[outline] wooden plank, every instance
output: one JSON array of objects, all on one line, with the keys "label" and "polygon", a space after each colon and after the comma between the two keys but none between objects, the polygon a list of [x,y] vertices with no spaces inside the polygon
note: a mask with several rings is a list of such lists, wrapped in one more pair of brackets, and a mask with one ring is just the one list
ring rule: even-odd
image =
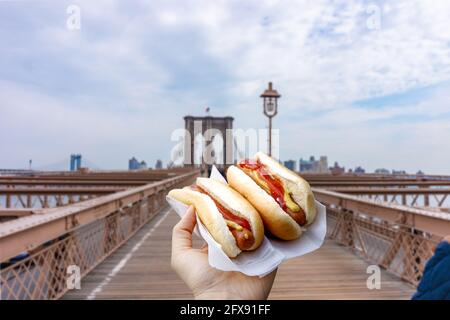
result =
[{"label": "wooden plank", "polygon": [[[414,287],[406,283],[382,270],[380,290],[369,290],[366,286],[367,275],[366,270],[369,264],[352,254],[349,250],[330,241],[326,241],[323,247],[316,251],[305,256],[287,261],[279,268],[274,286],[270,295],[269,299],[409,299],[414,291]],[[171,269],[170,264],[171,237],[172,227],[179,219],[172,211],[150,234],[122,268],[101,289],[95,296],[96,299],[188,299],[193,297],[190,291],[186,286]],[[157,217],[140,231],[115,253],[107,259],[82,280],[81,290],[71,290],[62,298],[67,299],[86,299],[104,280],[111,272],[143,237],[150,232],[159,219]],[[193,245],[199,247],[203,242],[196,237]]]}]

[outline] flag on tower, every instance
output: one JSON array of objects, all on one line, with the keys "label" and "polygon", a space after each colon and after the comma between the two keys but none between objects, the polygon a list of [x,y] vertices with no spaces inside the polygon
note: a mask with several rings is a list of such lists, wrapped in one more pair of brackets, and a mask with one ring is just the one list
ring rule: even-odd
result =
[{"label": "flag on tower", "polygon": [[209,114],[210,108],[208,107],[206,107],[205,111],[208,115]]}]

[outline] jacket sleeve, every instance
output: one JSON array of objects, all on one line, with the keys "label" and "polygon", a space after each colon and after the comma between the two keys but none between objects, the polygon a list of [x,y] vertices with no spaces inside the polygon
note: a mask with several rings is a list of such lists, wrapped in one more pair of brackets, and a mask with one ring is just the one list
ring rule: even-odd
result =
[{"label": "jacket sleeve", "polygon": [[443,241],[436,248],[435,253],[431,259],[427,262],[423,276],[415,293],[412,298],[414,300],[437,300],[450,299],[450,243]]}]

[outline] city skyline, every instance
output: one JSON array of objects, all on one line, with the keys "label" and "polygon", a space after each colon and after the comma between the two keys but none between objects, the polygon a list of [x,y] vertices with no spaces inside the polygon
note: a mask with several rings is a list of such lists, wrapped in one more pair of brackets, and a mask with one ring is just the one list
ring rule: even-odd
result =
[{"label": "city skyline", "polygon": [[[338,161],[333,161],[329,163],[326,155],[316,159],[314,155],[310,155],[308,159],[277,159],[286,167],[294,171],[301,172],[338,174],[345,173],[377,173],[408,174],[427,174],[420,169],[415,172],[408,172],[402,169],[379,167],[371,171],[366,169],[359,165],[353,168],[346,166]],[[99,166],[87,159],[82,161],[82,154],[71,154],[68,161],[64,160],[51,164],[46,167],[36,167],[32,166],[32,158],[28,162],[28,167],[4,168],[0,168],[0,170],[14,170],[14,169],[27,171],[28,170],[69,171],[86,170],[109,170]],[[164,163],[161,159],[157,159],[154,166],[150,165],[144,160],[139,160],[134,156],[128,159],[127,168],[108,168],[119,170],[147,170],[168,168],[174,164],[171,163]],[[333,171],[333,169],[338,169],[343,172],[338,173]],[[300,164],[303,162],[304,167],[306,165],[304,170]],[[237,163],[239,159],[235,159],[233,163]]]},{"label": "city skyline", "polygon": [[80,30],[68,30],[66,24],[70,2],[57,3],[1,2],[0,7],[2,50],[0,54],[0,146],[0,168],[27,168],[30,158],[36,168],[67,159],[71,153],[79,153],[102,169],[126,169],[131,155],[154,165],[159,158],[167,165],[174,143],[169,138],[173,131],[182,127],[184,115],[203,115],[207,106],[213,116],[231,116],[235,118],[235,128],[265,128],[267,123],[259,96],[270,80],[281,94],[279,113],[274,119],[274,128],[280,130],[280,156],[282,160],[307,158],[311,155],[327,155],[330,163],[337,161],[347,168],[364,167],[369,173],[381,167],[414,173],[421,170],[428,174],[449,174],[450,148],[445,148],[450,138],[450,31],[445,27],[450,18],[450,3],[445,1],[399,1],[394,4],[379,0],[374,7],[370,1],[349,1],[345,3],[299,1],[287,4],[272,1],[224,2],[204,2],[194,7],[191,2],[158,1],[147,3],[140,1],[125,5],[117,1],[79,2],[81,22]]}]

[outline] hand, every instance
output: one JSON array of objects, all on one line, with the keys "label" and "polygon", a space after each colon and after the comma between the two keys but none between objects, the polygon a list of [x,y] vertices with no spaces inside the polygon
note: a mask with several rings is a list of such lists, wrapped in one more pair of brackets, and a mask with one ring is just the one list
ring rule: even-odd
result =
[{"label": "hand", "polygon": [[196,218],[194,209],[191,205],[183,217],[173,229],[172,240],[172,256],[171,261],[172,267],[192,291],[196,299],[267,299],[273,284],[274,279],[276,274],[276,270],[262,278],[248,276],[238,272],[225,272],[211,267],[208,262],[208,250],[206,245],[200,249],[196,249],[192,248],[192,233],[196,223]]},{"label": "hand", "polygon": [[444,238],[443,240],[448,242],[449,244],[450,242],[450,235],[449,235],[445,237]]}]

